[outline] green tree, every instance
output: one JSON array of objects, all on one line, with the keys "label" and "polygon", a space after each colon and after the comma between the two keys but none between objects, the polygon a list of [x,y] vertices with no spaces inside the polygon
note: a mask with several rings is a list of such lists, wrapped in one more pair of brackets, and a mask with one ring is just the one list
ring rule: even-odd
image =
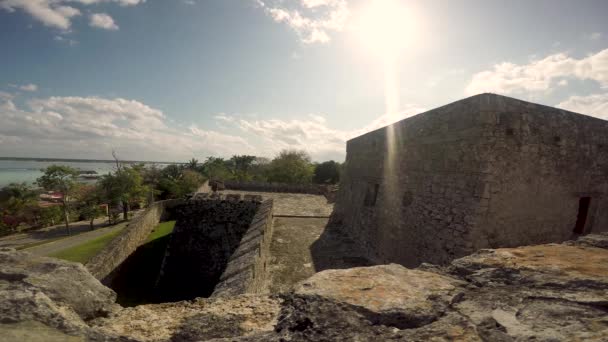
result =
[{"label": "green tree", "polygon": [[257,157],[249,155],[235,155],[230,159],[229,163],[232,173],[232,178],[239,181],[248,181],[252,180],[253,176],[250,172],[255,161]]},{"label": "green tree", "polygon": [[166,177],[162,178],[159,184],[159,188],[163,194],[163,198],[179,198],[185,196],[186,194],[194,192],[204,183],[205,179],[199,172],[185,168],[178,177]]},{"label": "green tree", "polygon": [[36,205],[36,201],[39,195],[34,191],[25,183],[12,183],[0,190],[0,205],[8,214],[16,216],[22,215],[26,209],[30,206]]},{"label": "green tree", "polygon": [[340,164],[332,160],[321,163],[316,166],[314,171],[313,182],[319,184],[335,184],[339,182],[340,176]]},{"label": "green tree", "polygon": [[72,193],[78,186],[76,179],[79,173],[77,170],[68,166],[58,165],[52,165],[42,170],[43,175],[37,179],[37,184],[46,190],[58,192],[62,194],[61,200],[61,204],[63,211],[63,217],[68,236],[70,235],[69,220],[69,205]]},{"label": "green tree", "polygon": [[131,204],[145,199],[151,189],[143,184],[143,178],[137,169],[120,165],[115,172],[111,172],[100,179],[100,185],[104,192],[105,197],[113,204],[120,204],[122,207],[123,215],[123,219],[127,220]]},{"label": "green tree", "polygon": [[197,170],[198,166],[199,163],[197,159],[193,158],[186,164],[186,168],[193,170]]},{"label": "green tree", "polygon": [[221,181],[233,179],[232,173],[227,162],[222,158],[208,157],[202,166],[202,172],[205,177],[210,180],[219,180]]},{"label": "green tree", "polygon": [[51,206],[45,207],[40,209],[40,214],[39,212],[40,219],[40,223],[44,226],[49,226],[54,225],[58,222],[62,220],[62,211],[61,207],[57,206]]},{"label": "green tree", "polygon": [[314,166],[311,163],[311,158],[305,151],[293,150],[284,150],[270,162],[268,173],[268,180],[274,182],[300,184],[310,183],[312,179]]},{"label": "green tree", "polygon": [[268,172],[270,165],[270,159],[263,157],[256,157],[248,171],[252,175],[252,180],[256,181],[267,182],[268,180]]},{"label": "green tree", "polygon": [[94,220],[99,217],[105,214],[105,212],[100,206],[103,202],[103,192],[98,186],[94,185],[86,185],[79,188],[75,196],[77,198],[79,205],[79,212],[82,217],[90,222],[90,229],[93,230],[94,228]]}]

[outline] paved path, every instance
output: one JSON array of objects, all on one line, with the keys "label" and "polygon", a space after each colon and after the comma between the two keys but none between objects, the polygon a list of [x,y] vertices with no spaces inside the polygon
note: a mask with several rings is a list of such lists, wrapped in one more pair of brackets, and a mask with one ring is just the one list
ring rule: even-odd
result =
[{"label": "paved path", "polygon": [[223,190],[221,194],[252,194],[261,195],[265,199],[270,198],[274,199],[274,203],[273,214],[281,216],[283,215],[296,216],[314,216],[329,217],[333,209],[333,204],[327,202],[326,197],[321,195],[301,194],[263,192],[255,192],[232,190]]},{"label": "paved path", "polygon": [[[0,247],[10,247],[15,248],[34,243],[42,242],[46,240],[51,240],[63,237],[68,237],[67,232],[64,224],[60,224],[58,225],[52,226],[30,231],[23,233],[15,234],[0,238]],[[70,222],[71,235],[76,235],[91,231],[89,221]],[[97,228],[102,227],[107,225],[107,218],[102,218],[94,220],[94,227]]]},{"label": "paved path", "polygon": [[121,229],[125,228],[129,222],[123,222],[116,225],[95,230],[50,242],[23,250],[40,256],[48,256],[60,251],[83,243]]},{"label": "paved path", "polygon": [[[15,234],[0,238],[0,247],[5,247],[18,248],[27,245],[37,243],[41,243],[45,241],[52,241],[61,238],[68,237],[65,226],[66,225],[61,224],[30,231],[23,233]],[[70,222],[71,237],[86,233],[91,232],[89,221]],[[95,219],[94,224],[95,229],[103,228],[107,227],[107,217]],[[136,210],[138,211],[133,211],[134,218],[145,210]]]}]

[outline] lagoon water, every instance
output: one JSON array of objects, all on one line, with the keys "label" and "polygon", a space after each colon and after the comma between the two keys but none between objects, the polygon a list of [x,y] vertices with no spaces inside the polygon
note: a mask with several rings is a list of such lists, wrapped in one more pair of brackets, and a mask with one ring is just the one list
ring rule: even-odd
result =
[{"label": "lagoon water", "polygon": [[0,160],[0,188],[1,188],[11,183],[18,183],[25,182],[30,185],[34,185],[35,180],[42,175],[41,169],[45,168],[53,164],[69,166],[80,170],[95,171],[100,175],[106,174],[114,170],[115,164],[112,162],[77,162],[55,161],[34,161],[12,160]]}]

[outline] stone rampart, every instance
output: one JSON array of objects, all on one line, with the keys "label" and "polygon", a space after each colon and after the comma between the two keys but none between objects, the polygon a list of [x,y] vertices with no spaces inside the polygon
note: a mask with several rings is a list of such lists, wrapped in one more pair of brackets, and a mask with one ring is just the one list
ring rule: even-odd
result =
[{"label": "stone rampart", "polygon": [[[198,194],[193,199],[175,207],[173,211],[176,224],[167,248],[157,283],[157,292],[162,296],[161,301],[171,301],[210,296],[229,266],[232,266],[228,272],[236,277],[225,275],[225,288],[231,287],[227,280],[236,287],[245,285],[247,289],[260,287],[259,283],[262,276],[267,253],[263,249],[267,250],[269,239],[265,234],[272,210],[272,202],[261,203],[255,199],[242,201],[238,195],[222,196],[218,194],[207,195]],[[253,261],[254,274],[250,277],[237,266],[242,263],[243,267],[249,267]],[[258,252],[251,254],[252,249]],[[262,263],[259,267],[258,260]]]},{"label": "stone rampart", "polygon": [[117,236],[103,249],[92,258],[85,266],[95,277],[104,283],[109,284],[118,267],[145,241],[150,233],[158,224],[163,217],[167,208],[171,208],[184,202],[178,199],[155,202],[140,215],[133,219],[123,231]]},{"label": "stone rampart", "polygon": [[291,184],[279,183],[255,182],[223,181],[226,190],[232,190],[251,191],[260,192],[268,192],[291,193],[300,193],[320,195],[324,195],[326,192],[327,186],[318,184]]},{"label": "stone rampart", "polygon": [[267,275],[267,266],[270,256],[270,247],[272,236],[273,199],[269,199],[261,204],[256,213],[248,229],[244,234],[240,241],[239,245],[231,256],[225,269],[220,278],[220,281],[213,292],[212,297],[230,296],[247,293],[261,293],[265,292],[264,286]]}]

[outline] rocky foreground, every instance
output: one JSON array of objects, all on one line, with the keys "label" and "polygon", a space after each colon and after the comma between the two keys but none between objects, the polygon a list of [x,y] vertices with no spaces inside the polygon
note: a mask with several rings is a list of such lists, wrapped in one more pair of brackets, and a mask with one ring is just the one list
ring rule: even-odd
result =
[{"label": "rocky foreground", "polygon": [[0,249],[0,340],[13,341],[364,341],[403,341],[522,341],[608,341],[608,235],[589,235],[573,242],[482,251],[454,261],[447,267],[424,265],[416,269],[408,269],[396,264],[320,272],[295,287],[293,291],[278,295],[246,295],[228,298],[208,299],[122,308],[114,303],[115,293],[102,285],[81,265],[47,258],[40,258],[10,249]]}]

